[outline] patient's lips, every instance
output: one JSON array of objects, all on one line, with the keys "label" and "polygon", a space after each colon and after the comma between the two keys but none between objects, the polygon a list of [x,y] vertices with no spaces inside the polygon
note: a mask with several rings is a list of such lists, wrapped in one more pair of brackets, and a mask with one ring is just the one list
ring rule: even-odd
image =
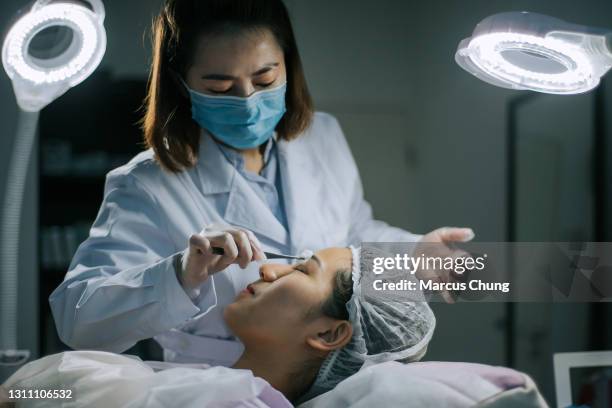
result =
[{"label": "patient's lips", "polygon": [[250,284],[240,292],[238,296],[247,297],[251,297],[255,295],[255,291],[252,285],[253,284]]}]

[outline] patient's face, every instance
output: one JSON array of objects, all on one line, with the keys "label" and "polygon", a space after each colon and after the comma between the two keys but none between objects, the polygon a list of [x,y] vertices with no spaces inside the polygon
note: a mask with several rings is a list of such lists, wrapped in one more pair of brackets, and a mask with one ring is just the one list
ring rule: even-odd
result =
[{"label": "patient's face", "polygon": [[261,266],[260,271],[262,278],[252,283],[236,297],[235,301],[226,307],[224,314],[227,324],[244,343],[265,341],[269,343],[284,344],[288,341],[298,341],[311,330],[315,321],[326,317],[315,313],[323,302],[331,295],[337,270],[351,269],[351,251],[346,248],[329,248],[318,252],[307,261],[290,265],[269,263]]}]

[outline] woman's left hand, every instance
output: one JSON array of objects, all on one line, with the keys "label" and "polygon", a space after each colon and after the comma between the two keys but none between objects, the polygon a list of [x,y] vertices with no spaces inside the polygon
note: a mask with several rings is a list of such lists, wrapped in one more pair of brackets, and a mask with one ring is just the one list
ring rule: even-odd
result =
[{"label": "woman's left hand", "polygon": [[[425,257],[456,258],[469,256],[468,253],[460,249],[452,248],[447,244],[454,242],[467,242],[474,238],[475,234],[471,228],[442,227],[425,234],[416,246],[414,253],[419,255],[423,254]],[[458,274],[453,271],[442,269],[427,269],[419,268],[416,272],[416,277],[421,280],[430,281],[437,283],[449,283],[457,280]],[[447,303],[454,303],[454,298],[450,291],[444,290],[439,293]]]}]

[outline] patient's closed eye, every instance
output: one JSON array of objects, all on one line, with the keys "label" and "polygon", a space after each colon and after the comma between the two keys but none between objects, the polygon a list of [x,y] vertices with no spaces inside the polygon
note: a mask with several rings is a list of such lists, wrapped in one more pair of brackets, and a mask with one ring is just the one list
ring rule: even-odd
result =
[{"label": "patient's closed eye", "polygon": [[308,274],[308,272],[307,268],[303,265],[299,264],[301,265],[294,266],[294,270],[307,274]]}]

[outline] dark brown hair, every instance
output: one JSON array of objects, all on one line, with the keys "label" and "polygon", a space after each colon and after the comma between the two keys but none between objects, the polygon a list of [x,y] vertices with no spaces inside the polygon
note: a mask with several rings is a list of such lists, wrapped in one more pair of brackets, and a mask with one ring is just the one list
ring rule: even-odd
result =
[{"label": "dark brown hair", "polygon": [[353,288],[352,273],[350,269],[341,269],[336,272],[334,282],[332,293],[323,304],[321,308],[322,313],[326,316],[341,320],[349,320],[349,314],[346,305],[350,299],[353,293]]},{"label": "dark brown hair", "polygon": [[215,35],[242,31],[267,29],[271,31],[283,51],[287,73],[286,112],[276,128],[279,137],[288,140],[293,139],[307,128],[312,120],[313,109],[288,12],[282,0],[166,0],[161,12],[154,20],[152,28],[152,41],[153,51],[147,95],[145,101],[145,114],[141,122],[144,133],[145,146],[154,150],[156,159],[166,171],[179,172],[196,164],[200,139],[199,126],[192,120],[189,96],[182,90],[176,77],[177,73],[184,77],[192,62],[197,41],[204,35]]}]

